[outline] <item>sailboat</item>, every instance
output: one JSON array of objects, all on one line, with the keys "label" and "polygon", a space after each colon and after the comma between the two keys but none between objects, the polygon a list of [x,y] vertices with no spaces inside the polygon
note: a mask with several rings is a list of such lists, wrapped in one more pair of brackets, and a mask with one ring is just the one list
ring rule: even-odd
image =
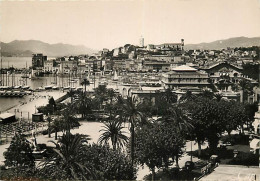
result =
[{"label": "sailboat", "polygon": [[29,78],[29,76],[27,74],[27,61],[26,63],[26,67],[25,71],[24,71],[22,76],[20,77],[25,78]]}]

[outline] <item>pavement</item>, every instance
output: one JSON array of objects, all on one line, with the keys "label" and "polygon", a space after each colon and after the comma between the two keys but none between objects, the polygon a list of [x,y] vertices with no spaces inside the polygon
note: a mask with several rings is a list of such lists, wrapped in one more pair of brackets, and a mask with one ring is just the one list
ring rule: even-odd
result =
[{"label": "pavement", "polygon": [[238,165],[219,165],[213,172],[208,175],[203,177],[201,180],[204,181],[220,181],[218,180],[225,181],[260,181],[260,168],[258,167],[249,167]]}]

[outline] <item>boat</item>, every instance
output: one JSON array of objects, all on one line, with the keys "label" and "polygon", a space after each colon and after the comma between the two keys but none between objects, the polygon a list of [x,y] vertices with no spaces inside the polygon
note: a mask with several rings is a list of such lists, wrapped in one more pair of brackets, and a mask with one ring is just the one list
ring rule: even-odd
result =
[{"label": "boat", "polygon": [[20,88],[25,89],[29,89],[31,87],[27,86],[23,86]]},{"label": "boat", "polygon": [[53,86],[51,85],[46,86],[43,88],[46,90],[48,90],[52,89]]},{"label": "boat", "polygon": [[60,88],[56,86],[53,86],[52,89],[54,90],[58,90]]},{"label": "boat", "polygon": [[14,86],[14,89],[20,89],[21,87],[19,84],[18,86]]},{"label": "boat", "polygon": [[46,89],[42,87],[39,87],[35,90],[38,91],[44,91]]},{"label": "boat", "polygon": [[62,89],[66,90],[70,89],[70,86],[66,86],[68,87],[65,87]]}]

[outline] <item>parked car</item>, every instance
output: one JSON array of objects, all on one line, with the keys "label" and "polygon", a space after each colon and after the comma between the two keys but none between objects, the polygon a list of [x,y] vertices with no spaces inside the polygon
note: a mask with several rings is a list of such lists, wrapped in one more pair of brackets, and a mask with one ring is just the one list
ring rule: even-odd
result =
[{"label": "parked car", "polygon": [[190,161],[186,161],[185,164],[185,169],[189,171],[193,170],[195,166],[194,162]]},{"label": "parked car", "polygon": [[220,159],[219,159],[218,155],[212,155],[210,158],[209,162],[213,168],[213,166],[214,166],[218,163],[220,163]]}]

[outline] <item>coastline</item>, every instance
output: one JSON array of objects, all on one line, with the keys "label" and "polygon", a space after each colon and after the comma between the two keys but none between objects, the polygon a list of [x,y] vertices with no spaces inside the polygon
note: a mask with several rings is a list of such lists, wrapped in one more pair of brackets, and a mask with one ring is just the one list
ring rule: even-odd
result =
[{"label": "coastline", "polygon": [[2,110],[1,113],[7,112],[16,114],[16,118],[21,118],[25,119],[30,120],[33,113],[37,112],[37,107],[46,105],[47,104],[50,97],[53,97],[55,101],[56,100],[60,98],[66,94],[66,92],[58,91],[60,90],[55,91],[51,90],[53,91],[34,92],[32,95],[27,95],[24,99],[20,100],[19,100],[18,104],[16,104],[8,108]]}]

